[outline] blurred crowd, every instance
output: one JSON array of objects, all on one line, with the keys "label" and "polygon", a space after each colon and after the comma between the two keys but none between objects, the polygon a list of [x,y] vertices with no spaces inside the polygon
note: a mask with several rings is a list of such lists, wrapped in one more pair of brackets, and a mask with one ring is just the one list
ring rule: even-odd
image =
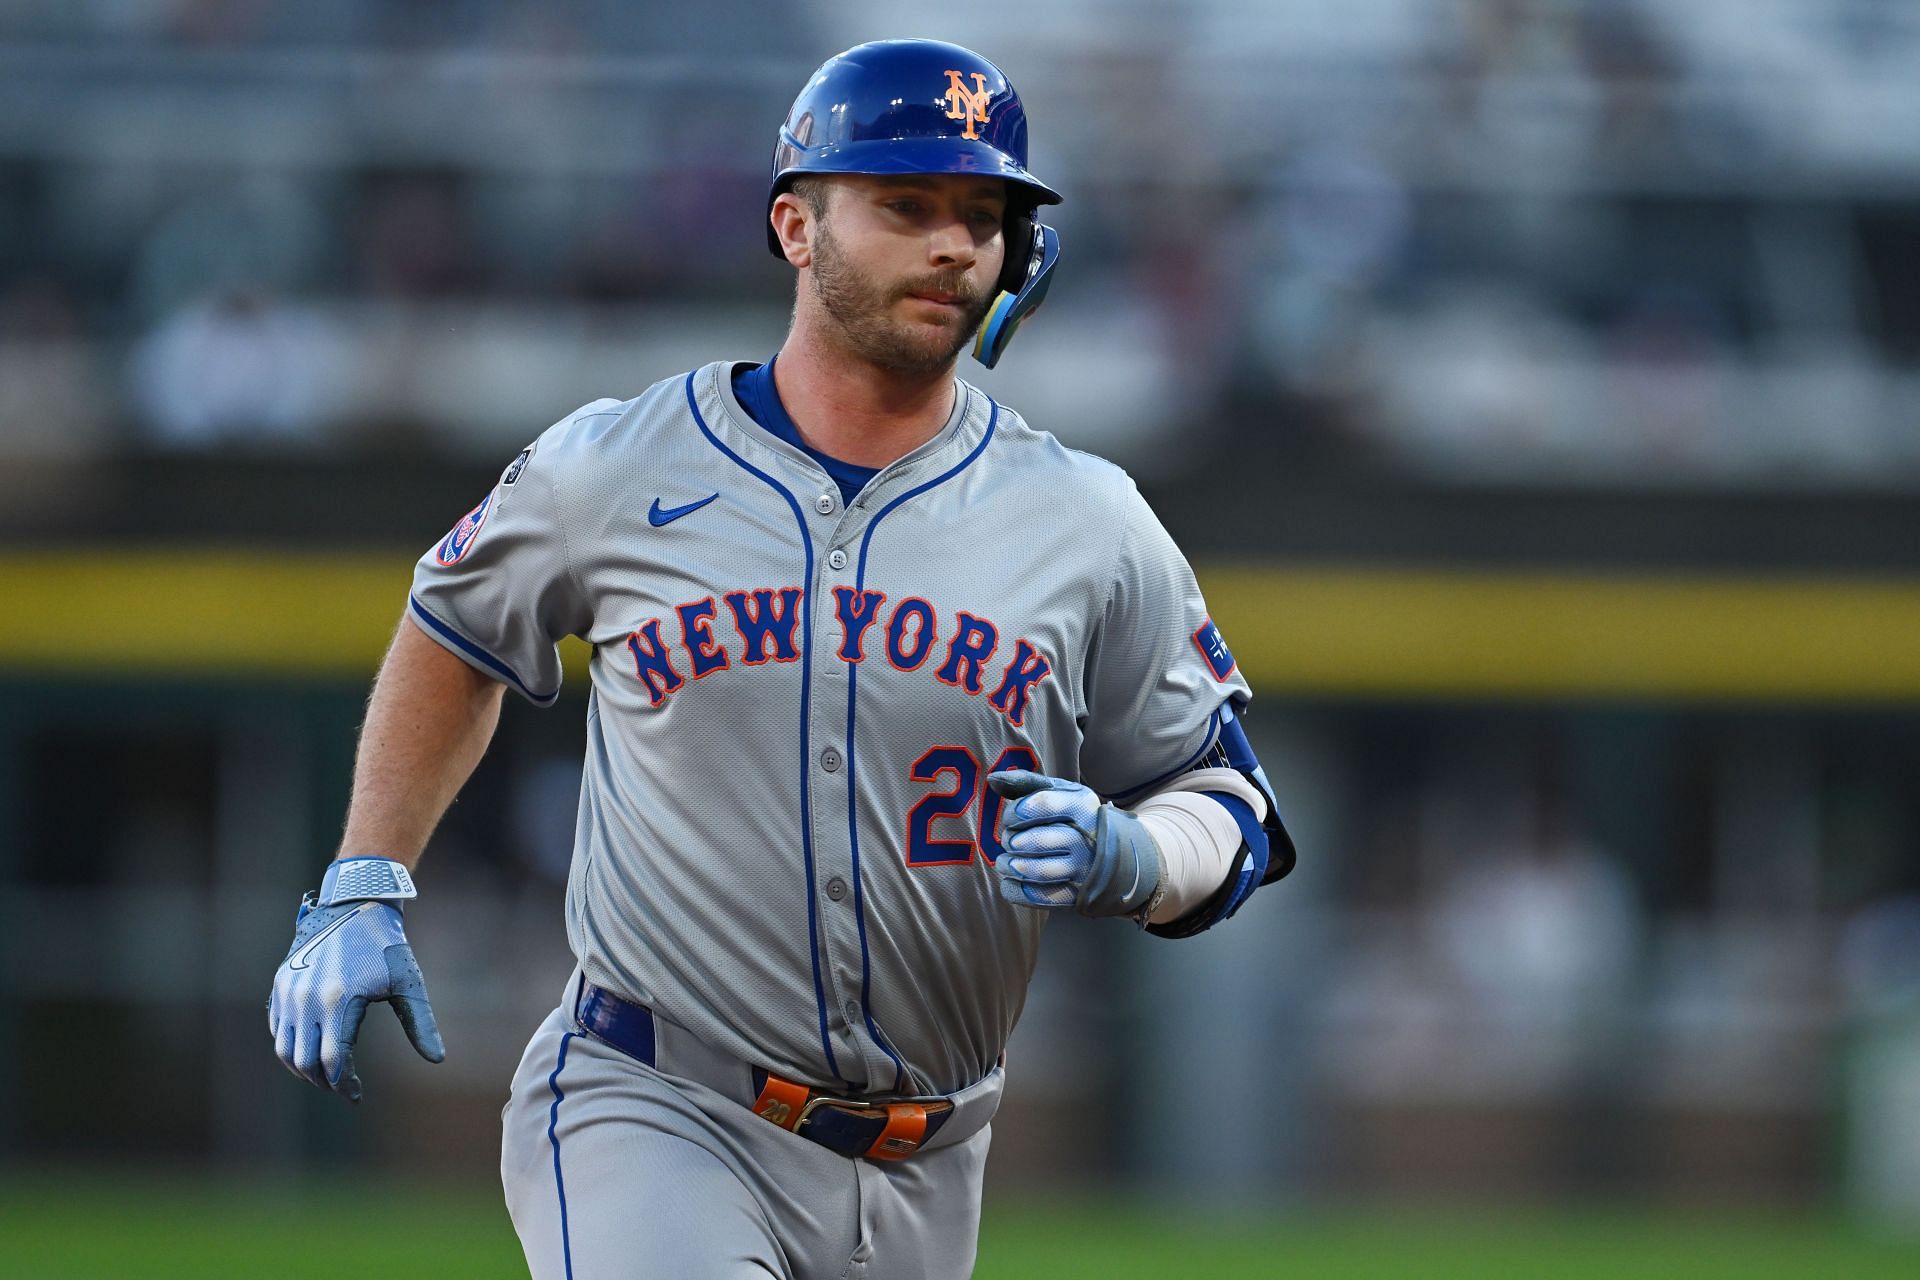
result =
[{"label": "blurred crowd", "polygon": [[[1427,477],[1614,484],[1907,485],[1920,478],[1920,11],[1897,0],[1373,0],[1337,6],[1077,1],[1034,15],[994,0],[955,20],[933,6],[652,5],[600,1],[290,4],[256,0],[144,0],[42,5],[14,0],[0,19],[0,414],[19,449],[65,456],[131,449],[348,450],[398,431],[453,456],[493,457],[591,394],[625,394],[719,350],[757,358],[777,339],[790,277],[761,247],[764,165],[791,89],[825,53],[880,30],[941,28],[1000,57],[1029,101],[1036,169],[1070,196],[1057,213],[1072,259],[1023,369],[989,376],[1065,437],[1147,463],[1196,424],[1282,423],[1300,451]],[[1081,391],[1092,377],[1115,389],[1118,415]]]}]

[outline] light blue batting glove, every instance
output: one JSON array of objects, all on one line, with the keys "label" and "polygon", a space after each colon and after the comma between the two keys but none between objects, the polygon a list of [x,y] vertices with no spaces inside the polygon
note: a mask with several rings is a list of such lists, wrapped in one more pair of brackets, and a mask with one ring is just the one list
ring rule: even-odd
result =
[{"label": "light blue batting glove", "polygon": [[1138,817],[1110,803],[1103,803],[1095,792],[1081,784],[1021,769],[990,773],[987,783],[1006,800],[1004,853],[996,863],[1002,896],[1014,904],[1045,910],[1071,909],[1087,916],[1142,916],[1159,901],[1164,873],[1159,850]]},{"label": "light blue batting glove", "polygon": [[419,967],[404,934],[400,903],[417,895],[403,864],[380,858],[352,858],[330,864],[318,894],[307,894],[299,910],[292,946],[276,973],[268,1007],[270,1028],[280,1061],[299,1077],[357,1103],[362,1085],[353,1068],[353,1050],[369,1001],[390,1001],[414,1048],[429,1062],[442,1062],[445,1052]]}]

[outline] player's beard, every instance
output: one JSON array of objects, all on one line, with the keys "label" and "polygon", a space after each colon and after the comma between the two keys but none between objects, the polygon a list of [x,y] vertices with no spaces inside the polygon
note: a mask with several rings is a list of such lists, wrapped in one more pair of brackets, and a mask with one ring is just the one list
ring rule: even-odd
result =
[{"label": "player's beard", "polygon": [[[812,289],[847,351],[877,368],[904,375],[923,377],[950,369],[960,352],[972,339],[992,303],[962,271],[936,272],[888,287],[861,274],[847,259],[822,220],[818,227],[811,265]],[[915,293],[951,293],[959,296],[961,322],[950,331],[928,325],[904,326],[890,316],[895,304]]]}]

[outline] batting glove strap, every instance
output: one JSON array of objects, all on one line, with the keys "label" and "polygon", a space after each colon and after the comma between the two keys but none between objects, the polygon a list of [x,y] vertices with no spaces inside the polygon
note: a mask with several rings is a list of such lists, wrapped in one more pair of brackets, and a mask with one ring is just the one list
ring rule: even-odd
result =
[{"label": "batting glove strap", "polygon": [[417,892],[408,870],[404,864],[390,859],[369,856],[339,859],[328,865],[315,905],[326,907],[353,901],[376,901],[397,902],[416,898]]},{"label": "batting glove strap", "polygon": [[1148,830],[1137,816],[1108,802],[1100,805],[1091,866],[1076,906],[1082,914],[1094,916],[1131,916],[1144,925],[1146,918],[1165,895],[1165,872],[1159,850]]}]

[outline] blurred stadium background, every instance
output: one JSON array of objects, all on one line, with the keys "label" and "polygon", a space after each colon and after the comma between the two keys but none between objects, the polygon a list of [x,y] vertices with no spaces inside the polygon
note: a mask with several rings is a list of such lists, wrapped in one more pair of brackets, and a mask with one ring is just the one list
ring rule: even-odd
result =
[{"label": "blurred stadium background", "polygon": [[[1258,696],[1251,725],[1300,839],[1301,869],[1217,934],[1179,945],[1071,922],[1056,928],[1011,1054],[1014,1081],[996,1135],[981,1275],[1069,1275],[1170,1274],[1645,1274],[1686,1258],[1699,1274],[1810,1274],[1920,1271],[1920,8],[1906,0],[1069,0],[1056,4],[582,0],[0,0],[0,1185],[0,1271],[10,1275],[270,1275],[363,1185],[391,1204],[430,1184],[414,1226],[472,1251],[388,1265],[400,1274],[513,1275],[518,1257],[496,1196],[497,1114],[514,1061],[568,970],[560,911],[581,745],[581,687],[547,713],[512,704],[494,749],[431,845],[411,922],[452,1055],[427,1069],[376,1010],[357,1113],[292,1081],[272,1059],[261,1007],[297,901],[337,838],[365,685],[403,604],[410,568],[530,437],[572,408],[724,355],[764,359],[784,332],[791,273],[765,253],[760,219],[772,132],[805,74],[834,49],[887,33],[960,39],[1001,62],[1025,95],[1069,256],[1048,307],[1001,372],[961,371],[1062,437],[1128,465],[1192,558]],[[1239,1224],[1156,1255],[1140,1228],[1191,1211]],[[1443,1208],[1446,1228],[1374,1229]]]}]

